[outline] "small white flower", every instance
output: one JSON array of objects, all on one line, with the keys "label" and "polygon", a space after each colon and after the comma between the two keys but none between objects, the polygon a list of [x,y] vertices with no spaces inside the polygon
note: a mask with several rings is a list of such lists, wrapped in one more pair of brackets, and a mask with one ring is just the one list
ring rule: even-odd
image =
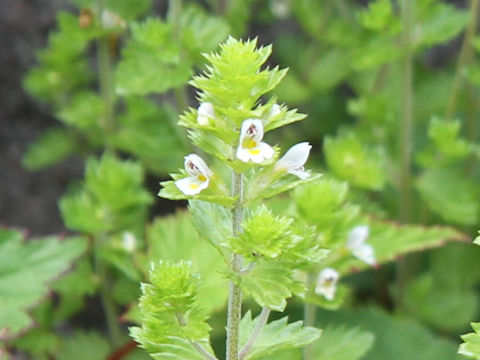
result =
[{"label": "small white flower", "polygon": [[334,299],[336,291],[339,278],[339,273],[332,268],[324,268],[319,274],[317,280],[315,291],[318,295],[323,295],[327,300],[331,301]]},{"label": "small white flower", "polygon": [[201,157],[195,154],[190,154],[185,157],[184,165],[187,172],[190,176],[185,178],[180,179],[175,181],[175,185],[186,195],[195,195],[199,193],[208,187],[210,178],[213,174],[204,161]]},{"label": "small white flower", "polygon": [[275,167],[278,169],[285,169],[289,173],[297,176],[301,179],[304,180],[310,176],[310,172],[305,170],[304,166],[308,158],[310,151],[312,147],[308,142],[303,142],[297,144],[293,146],[285,153],[283,157],[278,160]]},{"label": "small white flower", "polygon": [[273,148],[269,145],[261,141],[264,135],[262,121],[258,119],[247,119],[242,124],[240,139],[240,144],[237,149],[237,158],[242,161],[245,162],[251,161],[255,163],[261,163],[265,160],[272,158],[274,154]]},{"label": "small white flower", "polygon": [[363,261],[369,265],[375,265],[376,263],[374,249],[371,245],[366,243],[366,241],[369,235],[369,225],[359,225],[352,229],[349,234],[347,242],[347,247],[352,253],[356,257]]},{"label": "small white flower", "polygon": [[129,232],[125,232],[123,235],[122,240],[122,246],[125,250],[129,252],[133,252],[135,250],[137,241],[135,236],[133,233]]},{"label": "small white flower", "polygon": [[272,118],[280,114],[281,114],[282,110],[279,104],[273,104],[269,112],[268,117],[271,118]]},{"label": "small white flower", "polygon": [[214,109],[212,104],[208,102],[205,102],[200,104],[197,110],[197,122],[199,125],[206,126],[210,124],[210,119],[214,119],[215,114],[214,113]]},{"label": "small white flower", "polygon": [[103,28],[108,29],[113,29],[118,27],[122,28],[126,27],[126,23],[124,19],[123,19],[117,14],[107,9],[102,10],[101,19],[101,24]]}]

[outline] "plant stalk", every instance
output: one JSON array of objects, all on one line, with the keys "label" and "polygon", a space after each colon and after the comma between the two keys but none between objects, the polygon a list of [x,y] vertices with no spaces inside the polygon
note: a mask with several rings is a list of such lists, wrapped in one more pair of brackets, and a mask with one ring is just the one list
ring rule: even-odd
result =
[{"label": "plant stalk", "polygon": [[268,318],[270,314],[270,309],[265,307],[263,307],[258,320],[257,324],[250,335],[249,338],[240,352],[239,357],[240,360],[245,358],[245,357],[248,353],[254,344],[260,334],[261,331],[266,324],[268,320]]},{"label": "plant stalk", "polygon": [[[316,310],[316,306],[313,304],[305,302],[304,307],[304,327],[311,326],[311,327],[315,326]],[[303,360],[314,360],[313,349],[311,343],[303,348]],[[307,291],[309,292],[313,289],[315,282],[316,278],[316,274],[310,271],[307,275]]]},{"label": "plant stalk", "polygon": [[[236,285],[234,281],[230,281],[229,288],[227,326],[226,360],[239,360],[239,325],[241,318],[241,306],[242,296],[240,287]],[[241,230],[241,223],[243,215],[243,175],[235,172],[233,172],[232,185],[232,195],[237,197],[232,213],[232,230],[233,236],[237,236]],[[242,262],[241,256],[237,254],[232,254],[231,265],[232,270],[237,274],[241,272]]]},{"label": "plant stalk", "polygon": [[[411,162],[411,145],[413,118],[413,62],[412,31],[414,24],[413,13],[414,15],[414,0],[401,0],[401,15],[404,29],[403,34],[402,41],[405,53],[403,59],[403,80],[402,109],[400,125],[400,140],[399,144],[400,160],[400,189],[399,212],[399,219],[401,223],[408,223],[411,216],[412,185]],[[398,263],[397,270],[397,286],[396,303],[397,307],[401,307],[403,297],[404,289],[408,281],[409,273],[408,258],[403,257]]]},{"label": "plant stalk", "polygon": [[[204,348],[200,343],[193,341],[189,340],[190,343],[205,360],[218,360],[217,358],[204,349]],[[188,324],[187,323],[183,315],[184,314],[179,313],[175,315],[180,326],[184,326]]]},{"label": "plant stalk", "polygon": [[450,120],[454,115],[456,104],[462,81],[462,73],[466,65],[471,61],[473,54],[471,42],[474,36],[476,31],[480,6],[480,0],[471,0],[469,23],[468,23],[462,43],[452,87],[445,114],[445,120]]},{"label": "plant stalk", "polygon": [[107,268],[100,257],[101,246],[104,239],[104,235],[99,235],[94,238],[94,261],[95,271],[100,280],[99,290],[103,309],[105,314],[105,318],[107,326],[108,336],[111,349],[117,349],[122,343],[122,333],[118,321],[118,314],[117,307],[111,295],[112,294],[111,287],[111,283]]}]

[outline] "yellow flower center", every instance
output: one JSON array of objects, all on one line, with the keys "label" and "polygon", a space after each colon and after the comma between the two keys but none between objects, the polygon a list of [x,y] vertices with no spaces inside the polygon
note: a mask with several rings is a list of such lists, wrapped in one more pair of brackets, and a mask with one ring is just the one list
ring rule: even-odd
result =
[{"label": "yellow flower center", "polygon": [[247,149],[252,149],[256,147],[257,147],[257,142],[252,139],[245,139],[243,142],[243,147]]},{"label": "yellow flower center", "polygon": [[199,175],[198,178],[200,181],[205,182],[207,179],[207,177],[203,175]]},{"label": "yellow flower center", "polygon": [[253,155],[258,155],[260,153],[260,149],[249,149],[248,152]]},{"label": "yellow flower center", "polygon": [[189,183],[189,188],[192,189],[196,189],[200,186],[198,184],[192,183],[190,185]]}]

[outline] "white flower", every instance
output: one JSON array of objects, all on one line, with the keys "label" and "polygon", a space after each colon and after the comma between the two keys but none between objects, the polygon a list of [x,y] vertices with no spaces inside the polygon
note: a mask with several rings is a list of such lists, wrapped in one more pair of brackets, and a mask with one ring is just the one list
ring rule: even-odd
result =
[{"label": "white flower", "polygon": [[339,273],[332,268],[324,268],[319,274],[317,280],[315,291],[318,295],[323,295],[327,300],[331,301],[334,299],[339,278]]},{"label": "white flower", "polygon": [[349,234],[347,242],[347,247],[352,253],[356,257],[363,261],[369,265],[375,265],[376,263],[374,249],[371,245],[366,243],[366,241],[369,235],[369,225],[359,225],[352,229]]},{"label": "white flower", "polygon": [[123,19],[117,14],[107,9],[102,10],[101,19],[101,24],[105,29],[109,29],[118,28],[116,27],[124,28],[126,27],[126,23],[124,19]]},{"label": "white flower", "polygon": [[310,176],[310,172],[305,170],[304,166],[307,160],[312,146],[307,142],[303,142],[297,144],[293,146],[285,153],[283,157],[278,160],[275,167],[278,169],[285,169],[289,173],[297,176],[301,179],[304,180]]},{"label": "white flower", "polygon": [[190,176],[185,178],[180,179],[175,181],[175,185],[186,195],[195,195],[199,193],[208,187],[210,178],[213,174],[206,164],[202,158],[195,154],[190,154],[185,157],[184,165],[187,172]]},{"label": "white flower", "polygon": [[197,110],[197,122],[199,125],[206,126],[210,124],[210,119],[213,119],[215,115],[214,114],[214,109],[212,104],[208,102],[205,102],[200,104]]},{"label": "white flower", "polygon": [[264,135],[262,121],[258,119],[247,119],[242,124],[240,139],[240,143],[237,149],[237,158],[242,161],[245,162],[251,161],[255,163],[261,163],[265,160],[272,158],[274,154],[273,148],[269,145],[261,141]]},{"label": "white flower", "polygon": [[125,232],[123,235],[122,240],[122,246],[125,250],[129,252],[133,252],[135,250],[137,241],[135,236],[133,233],[129,232]]},{"label": "white flower", "polygon": [[282,110],[279,104],[273,104],[269,112],[268,117],[271,118],[272,118],[280,114],[281,114]]}]

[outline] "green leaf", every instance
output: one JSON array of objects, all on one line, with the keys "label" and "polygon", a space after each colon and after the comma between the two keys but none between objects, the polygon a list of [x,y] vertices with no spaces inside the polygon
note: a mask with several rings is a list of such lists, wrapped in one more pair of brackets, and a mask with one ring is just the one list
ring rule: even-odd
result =
[{"label": "green leaf", "polygon": [[37,358],[46,353],[51,353],[55,352],[58,347],[59,340],[58,336],[50,331],[44,329],[38,328],[34,328],[21,337],[13,341],[13,345],[16,349],[20,349],[24,351],[28,351],[29,353],[36,356]]},{"label": "green leaf", "polygon": [[392,25],[396,23],[398,29],[398,19],[393,16],[392,3],[388,0],[376,0],[368,4],[368,9],[359,12],[359,20],[362,26],[368,29],[376,31],[388,31],[392,29]]},{"label": "green leaf", "polygon": [[[210,212],[211,208],[216,208],[216,205],[200,201],[190,201],[194,221],[202,221],[194,226],[187,212],[179,212],[172,216],[158,218],[147,228],[148,260],[155,261],[160,259],[175,262],[183,260],[191,261],[192,268],[202,276],[202,285],[198,290],[198,300],[200,305],[210,313],[221,308],[225,305],[227,294],[226,280],[222,274],[222,257],[212,249],[209,243],[200,237],[212,239],[216,236],[222,236],[221,231],[231,231],[231,224],[223,229],[222,221],[231,221],[229,217],[221,218],[230,214],[220,206],[217,207],[225,212]],[[197,212],[203,215],[197,219]]]},{"label": "green leaf", "polygon": [[326,137],[324,147],[327,163],[331,171],[340,178],[348,181],[353,185],[366,189],[373,190],[380,190],[384,187],[385,180],[383,159],[381,153],[377,150],[366,148],[354,133],[347,133],[336,138]]},{"label": "green leaf", "polygon": [[56,357],[60,360],[76,360],[80,359],[99,360],[106,359],[110,352],[110,346],[107,339],[99,333],[91,331],[87,332],[77,330],[73,335],[62,339],[58,352]]},{"label": "green leaf", "polygon": [[[206,322],[207,318],[206,313],[197,306],[197,290],[199,286],[199,276],[193,272],[190,262],[181,261],[176,263],[162,261],[151,264],[149,277],[152,284],[142,283],[142,295],[139,303],[141,323],[141,327],[134,327],[130,329],[132,337],[153,356],[160,359],[167,358],[181,358],[187,353],[194,352],[192,342],[197,342],[198,345],[203,347],[206,352],[213,353],[209,345],[210,326]],[[186,358],[196,359],[196,356]],[[166,354],[157,354],[163,352]]]},{"label": "green leaf", "polygon": [[158,173],[165,174],[176,169],[181,162],[183,156],[187,151],[177,131],[173,128],[172,124],[176,121],[177,115],[175,111],[167,105],[160,108],[152,102],[146,99],[138,97],[130,97],[126,99],[127,112],[118,117],[118,128],[113,137],[113,144],[118,148],[133,154],[139,158],[144,165]]},{"label": "green leaf", "polygon": [[113,229],[117,230],[140,230],[142,221],[146,214],[147,206],[152,200],[151,195],[142,188],[144,173],[140,164],[130,161],[122,161],[107,153],[100,159],[91,158],[87,160],[85,175],[85,185],[80,191],[66,195],[60,201],[60,207],[63,218],[67,226],[72,229],[93,234],[103,230],[109,231]]},{"label": "green leaf", "polygon": [[375,342],[364,358],[370,360],[394,360],[417,359],[420,357],[423,360],[458,360],[456,353],[456,344],[442,337],[436,336],[427,328],[410,319],[390,315],[381,310],[373,309],[351,312],[353,311],[320,311],[318,315],[319,322],[323,327],[328,325],[354,327],[361,323],[362,329],[369,332],[375,336]]},{"label": "green leaf", "polygon": [[152,93],[161,93],[186,83],[192,74],[191,65],[187,60],[181,58],[180,54],[181,44],[174,41],[170,25],[159,20],[151,18],[142,23],[135,23],[131,24],[132,37],[125,46],[122,52],[122,59],[118,65],[116,73],[116,91],[122,95],[144,95]]},{"label": "green leaf", "polygon": [[458,353],[466,357],[478,360],[480,357],[480,323],[470,323],[475,332],[466,334],[461,336],[461,337],[464,342],[460,345],[458,349]]},{"label": "green leaf", "polygon": [[[141,15],[144,14],[150,10],[152,1],[150,0],[120,0],[122,1],[114,0],[102,0],[105,8],[112,12],[117,14],[127,21],[135,19]],[[69,0],[80,8],[95,8],[95,0]]]},{"label": "green leaf", "polygon": [[362,358],[373,345],[375,338],[374,334],[359,327],[347,327],[341,324],[337,325],[331,324],[325,328],[319,341],[315,342],[312,347],[312,353],[316,360],[343,360],[347,359],[352,360],[358,360]]},{"label": "green leaf", "polygon": [[293,271],[283,264],[279,262],[267,262],[260,259],[255,265],[252,270],[242,276],[239,280],[243,291],[247,294],[251,295],[258,304],[263,307],[268,307],[269,309],[282,312],[287,304],[286,299],[291,297],[295,294],[303,294],[305,290],[305,285],[293,278]]},{"label": "green leaf", "polygon": [[[322,334],[321,330],[311,327],[303,327],[302,321],[298,321],[293,323],[287,324],[288,317],[284,317],[280,319],[270,322],[264,326],[254,344],[244,359],[249,360],[255,359],[289,349],[300,348],[317,340]],[[240,349],[246,343],[250,335],[257,325],[259,318],[252,319],[251,313],[249,310],[240,321],[240,338],[239,336]]]},{"label": "green leaf", "polygon": [[480,232],[479,230],[479,235],[474,239],[473,243],[476,245],[480,245]]},{"label": "green leaf", "polygon": [[37,140],[29,145],[26,152],[23,156],[22,163],[26,168],[33,171],[40,170],[60,162],[72,154],[76,150],[77,146],[75,137],[70,133],[63,129],[59,128],[51,128],[43,133]]},{"label": "green leaf", "polygon": [[417,181],[416,186],[422,197],[432,211],[440,216],[447,221],[452,223],[464,225],[471,225],[476,224],[479,216],[479,207],[477,197],[477,189],[475,184],[471,179],[464,176],[460,170],[456,168],[435,168],[425,171]]},{"label": "green leaf", "polygon": [[5,336],[11,337],[16,335],[32,323],[27,311],[47,295],[49,290],[48,283],[70,267],[72,262],[86,250],[86,243],[84,238],[75,238],[59,241],[55,238],[47,238],[27,243],[23,243],[21,234],[10,230],[0,229],[0,306],[2,310],[0,314],[0,332],[4,332]]},{"label": "green leaf", "polygon": [[200,236],[210,242],[214,247],[219,248],[224,241],[232,235],[232,219],[231,214],[225,207],[204,201],[196,200],[189,200],[189,206],[192,216],[192,221],[195,228]]},{"label": "green leaf", "polygon": [[[378,263],[382,263],[395,260],[399,256],[406,253],[425,250],[438,247],[449,241],[466,241],[465,235],[450,227],[440,226],[427,227],[416,225],[402,225],[379,221],[372,221],[370,224],[370,235],[367,241],[372,245],[375,251],[375,256]],[[342,272],[349,272],[353,269],[365,268],[366,264],[350,256],[348,259],[343,259],[340,263],[338,269]]]}]

